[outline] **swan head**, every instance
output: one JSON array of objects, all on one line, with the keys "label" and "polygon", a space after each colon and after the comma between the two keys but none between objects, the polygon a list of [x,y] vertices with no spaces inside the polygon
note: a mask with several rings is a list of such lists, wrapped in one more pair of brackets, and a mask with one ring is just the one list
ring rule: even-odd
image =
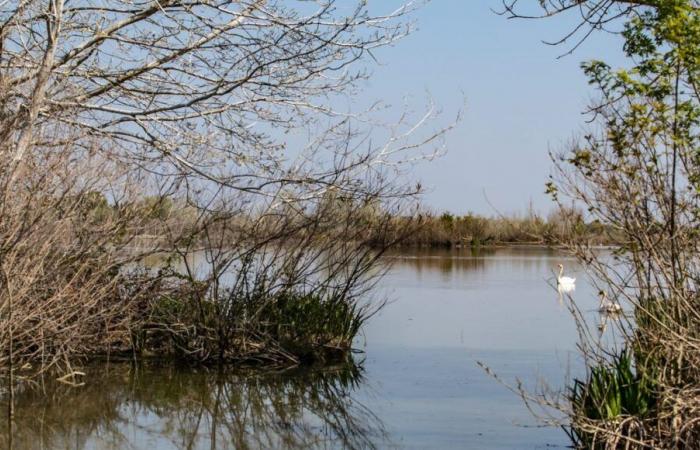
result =
[{"label": "swan head", "polygon": [[560,269],[563,269],[563,264],[558,264],[558,268]]}]

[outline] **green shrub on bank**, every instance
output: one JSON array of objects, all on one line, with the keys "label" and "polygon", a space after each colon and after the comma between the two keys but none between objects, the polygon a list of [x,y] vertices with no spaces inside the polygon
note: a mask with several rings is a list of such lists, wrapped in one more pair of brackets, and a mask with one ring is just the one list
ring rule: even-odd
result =
[{"label": "green shrub on bank", "polygon": [[215,299],[204,297],[197,287],[183,285],[180,289],[160,297],[153,302],[150,318],[135,334],[135,351],[145,356],[173,357],[184,360],[203,362],[226,362],[309,363],[344,360],[349,354],[353,340],[368,317],[366,308],[347,298],[325,294],[288,291],[247,295],[230,292]]},{"label": "green shrub on bank", "polygon": [[624,349],[620,354],[613,356],[611,361],[589,367],[586,380],[575,379],[568,395],[572,408],[573,416],[579,420],[571,425],[571,436],[576,444],[583,448],[604,448],[605,436],[598,434],[597,425],[604,429],[603,423],[618,422],[630,417],[640,420],[644,419],[654,412],[658,398],[658,384],[656,379],[645,367],[635,366],[631,353]]},{"label": "green shrub on bank", "polygon": [[257,326],[262,335],[268,336],[284,348],[304,360],[311,360],[333,354],[341,355],[350,350],[352,342],[366,318],[361,308],[341,298],[327,297],[317,294],[304,294],[288,292],[274,296],[263,304],[258,315],[259,322]]},{"label": "green shrub on bank", "polygon": [[646,416],[654,407],[656,400],[654,379],[633,366],[633,358],[627,350],[614,357],[610,363],[604,363],[591,368],[588,377],[585,381],[576,379],[570,393],[570,398],[574,408],[588,418],[594,420],[609,420],[617,418],[623,415],[636,415],[642,417]]}]

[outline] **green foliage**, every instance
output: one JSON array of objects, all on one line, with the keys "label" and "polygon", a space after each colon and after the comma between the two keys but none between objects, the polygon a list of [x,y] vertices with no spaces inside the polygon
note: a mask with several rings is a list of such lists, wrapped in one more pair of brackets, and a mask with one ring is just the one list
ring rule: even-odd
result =
[{"label": "green foliage", "polygon": [[80,211],[84,220],[95,223],[101,223],[108,219],[112,213],[112,209],[108,202],[107,198],[100,192],[94,191],[90,191],[80,196],[79,203]]},{"label": "green foliage", "polygon": [[325,349],[343,352],[349,350],[353,339],[357,334],[365,319],[364,314],[358,306],[342,298],[326,297],[316,294],[305,294],[286,292],[275,296],[264,302],[258,313],[260,321],[258,328],[265,335],[276,341],[284,348],[303,359],[311,360],[320,355],[319,350]]},{"label": "green foliage", "polygon": [[[630,68],[616,69],[601,61],[595,60],[582,65],[590,83],[599,89],[604,99],[600,106],[611,107],[615,114],[605,114],[608,142],[615,149],[617,159],[613,167],[622,175],[634,181],[640,168],[654,173],[660,170],[659,159],[639,152],[641,147],[660,149],[671,144],[681,151],[699,146],[698,136],[695,130],[700,122],[700,105],[697,94],[697,81],[700,74],[700,11],[695,2],[687,0],[667,0],[655,2],[656,7],[640,10],[626,22],[623,34],[625,41],[624,50],[634,63]],[[600,165],[579,150],[575,150],[568,160],[573,166],[590,176],[592,169],[600,170]],[[695,167],[699,161],[693,161],[692,170],[688,171],[688,180],[697,189],[700,185]],[[587,140],[596,155],[600,142],[589,136]],[[595,108],[600,112],[605,108]]]},{"label": "green foliage", "polygon": [[367,318],[364,308],[345,298],[320,294],[284,291],[276,293],[259,291],[246,295],[236,292],[229,292],[216,299],[206,292],[206,286],[195,283],[182,286],[178,289],[157,298],[152,302],[149,319],[143,328],[135,332],[135,340],[138,344],[138,352],[144,355],[172,356],[189,361],[203,361],[239,360],[254,361],[291,359],[301,362],[311,362],[331,360],[342,360],[348,355],[354,338]]},{"label": "green foliage", "polygon": [[[610,362],[591,367],[586,380],[575,379],[568,395],[575,415],[579,420],[583,419],[593,421],[614,421],[626,416],[634,416],[638,418],[644,418],[653,412],[657,402],[657,381],[651,369],[647,367],[633,366],[633,358],[629,351],[624,350],[618,355],[614,356]],[[580,443],[593,443],[594,436],[580,428],[574,426],[572,431]]]},{"label": "green foliage", "polygon": [[172,199],[169,197],[164,197],[150,196],[144,198],[140,203],[138,207],[141,212],[142,217],[149,219],[160,220],[168,219],[171,215],[174,207]]}]

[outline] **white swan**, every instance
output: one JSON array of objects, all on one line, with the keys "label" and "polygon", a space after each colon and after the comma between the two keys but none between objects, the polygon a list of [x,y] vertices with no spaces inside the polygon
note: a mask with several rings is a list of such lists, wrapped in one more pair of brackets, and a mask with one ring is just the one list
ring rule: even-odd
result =
[{"label": "white swan", "polygon": [[558,266],[560,270],[557,279],[558,288],[565,292],[570,291],[575,289],[575,283],[576,279],[568,276],[563,276],[563,271],[564,269],[562,264],[559,264]]},{"label": "white swan", "polygon": [[614,313],[618,313],[622,311],[622,309],[620,305],[608,299],[607,294],[604,290],[599,293],[600,301],[599,312],[612,314]]}]

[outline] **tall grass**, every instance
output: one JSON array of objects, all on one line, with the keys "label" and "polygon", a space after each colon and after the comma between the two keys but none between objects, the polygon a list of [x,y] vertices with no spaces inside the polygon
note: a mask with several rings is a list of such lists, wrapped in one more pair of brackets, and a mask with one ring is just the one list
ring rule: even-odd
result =
[{"label": "tall grass", "polygon": [[361,327],[371,314],[370,307],[355,300],[322,293],[305,293],[296,291],[260,292],[248,296],[228,290],[222,299],[208,298],[200,304],[188,285],[182,285],[169,293],[161,296],[152,302],[148,321],[136,330],[134,352],[140,357],[154,357],[203,363],[239,362],[250,363],[293,364],[343,361],[349,356],[353,341]]},{"label": "tall grass", "polygon": [[629,429],[641,421],[653,414],[659,397],[658,386],[655,374],[650,373],[651,369],[636,363],[630,351],[624,350],[618,354],[613,355],[609,361],[602,361],[598,365],[590,367],[586,380],[575,379],[569,390],[568,399],[571,403],[573,416],[578,418],[569,429],[570,436],[577,447],[591,449],[608,448],[611,435],[605,432],[606,428]]}]

